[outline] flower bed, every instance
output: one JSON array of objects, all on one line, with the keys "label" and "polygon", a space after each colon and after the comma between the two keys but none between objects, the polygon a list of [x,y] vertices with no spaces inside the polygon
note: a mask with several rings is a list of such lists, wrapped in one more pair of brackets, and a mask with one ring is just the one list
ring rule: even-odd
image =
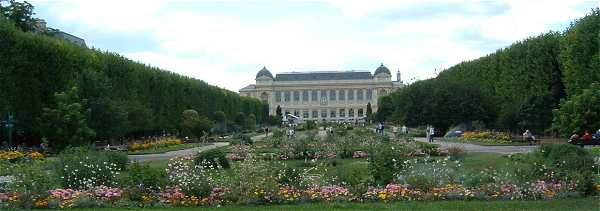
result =
[{"label": "flower bed", "polygon": [[149,139],[140,141],[136,141],[128,145],[129,150],[134,152],[144,150],[153,149],[164,147],[179,145],[183,144],[183,142],[181,139],[172,137],[166,137],[168,138]]},{"label": "flower bed", "polygon": [[502,132],[488,131],[476,131],[472,132],[464,132],[462,136],[458,139],[461,141],[473,141],[482,143],[493,144],[508,144],[512,142],[511,137],[509,133]]},{"label": "flower bed", "polygon": [[20,150],[13,150],[9,151],[0,151],[0,160],[4,160],[12,162],[14,162],[22,159],[26,159],[39,160],[44,158],[44,156],[42,153],[35,151],[28,152],[24,152]]}]

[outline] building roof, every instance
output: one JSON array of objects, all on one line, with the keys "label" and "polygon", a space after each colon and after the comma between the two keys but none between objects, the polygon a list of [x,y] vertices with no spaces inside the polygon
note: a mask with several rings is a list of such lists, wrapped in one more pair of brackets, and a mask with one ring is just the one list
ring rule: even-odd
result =
[{"label": "building roof", "polygon": [[242,91],[249,90],[253,90],[257,87],[253,84],[249,85],[239,90]]},{"label": "building roof", "polygon": [[267,67],[264,67],[257,73],[256,78],[258,78],[262,76],[266,76],[270,78],[273,78],[273,76],[269,70],[267,69],[265,68]]},{"label": "building roof", "polygon": [[321,80],[352,80],[371,79],[373,78],[372,74],[368,71],[324,71],[320,72],[296,72],[280,73],[275,76],[275,81],[300,81]]},{"label": "building roof", "polygon": [[385,74],[391,75],[391,73],[389,69],[382,64],[376,69],[376,70],[374,74],[375,75],[382,73],[387,73]]}]

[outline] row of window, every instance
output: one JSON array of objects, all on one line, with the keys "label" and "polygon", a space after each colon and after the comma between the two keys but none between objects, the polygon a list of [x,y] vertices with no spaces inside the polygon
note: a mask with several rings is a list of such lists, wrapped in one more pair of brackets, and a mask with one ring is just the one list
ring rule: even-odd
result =
[{"label": "row of window", "polygon": [[326,117],[332,118],[341,117],[339,118],[350,117],[363,117],[367,114],[365,114],[365,109],[361,108],[355,109],[351,108],[347,109],[342,108],[338,109],[313,109],[309,111],[310,110],[294,110],[292,111],[284,110],[284,113],[288,114],[292,114],[296,116],[300,116],[300,115],[304,118],[328,118]]},{"label": "row of window", "polygon": [[321,99],[332,101],[336,101],[353,100],[371,100],[373,97],[373,89],[350,89],[348,90],[307,90],[285,91],[276,91],[274,96],[275,98],[275,102],[288,102],[292,101],[297,102],[318,101]]}]

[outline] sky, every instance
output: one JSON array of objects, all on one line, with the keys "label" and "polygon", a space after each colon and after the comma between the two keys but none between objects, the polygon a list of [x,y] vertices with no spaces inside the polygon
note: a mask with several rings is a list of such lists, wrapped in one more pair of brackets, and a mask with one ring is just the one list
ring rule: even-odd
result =
[{"label": "sky", "polygon": [[564,31],[573,20],[582,17],[600,4],[600,0],[505,0],[472,1],[438,0],[392,0],[266,1],[258,1],[112,0],[29,0],[35,7],[36,17],[46,20],[49,27],[56,28],[85,39],[88,46],[105,51],[116,52],[135,61],[206,81],[210,84],[235,91],[253,83],[257,72],[265,65],[273,74],[281,72],[302,71],[374,70],[382,63],[390,69],[394,76],[399,69],[403,80],[408,82],[435,77],[439,71],[461,62],[478,58],[523,39],[551,31]]}]

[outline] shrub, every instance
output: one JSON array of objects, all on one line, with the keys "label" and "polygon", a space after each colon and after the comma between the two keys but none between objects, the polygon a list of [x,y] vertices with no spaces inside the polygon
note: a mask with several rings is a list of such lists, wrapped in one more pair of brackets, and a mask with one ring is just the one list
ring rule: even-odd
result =
[{"label": "shrub", "polygon": [[167,174],[167,178],[170,184],[180,188],[187,195],[192,195],[197,196],[204,197],[209,195],[212,188],[215,186],[211,170],[219,167],[215,166],[211,166],[195,165],[195,161],[189,158],[178,157],[170,160],[168,166],[166,170]]},{"label": "shrub", "polygon": [[32,208],[35,201],[36,201],[36,196],[42,198],[48,195],[46,190],[52,189],[58,186],[57,176],[52,172],[46,170],[47,163],[44,161],[34,161],[32,162],[23,162],[13,165],[11,171],[14,179],[8,186],[9,192],[15,192],[20,194],[17,200],[21,207],[28,208]]},{"label": "shrub", "polygon": [[600,118],[600,107],[600,84],[598,83],[591,84],[589,89],[585,89],[578,95],[571,96],[567,99],[561,100],[559,107],[553,111],[553,128],[556,128],[560,132],[562,136],[568,136],[573,131],[577,131],[581,132],[585,130],[593,131],[600,128],[600,121],[596,121]]},{"label": "shrub", "polygon": [[306,124],[306,128],[307,130],[311,130],[316,129],[317,125],[315,121],[311,120],[307,120],[305,124]]},{"label": "shrub", "polygon": [[585,150],[577,146],[561,144],[549,144],[547,145],[542,145],[536,152],[522,156],[510,158],[514,161],[519,161],[520,165],[513,165],[514,172],[522,182],[541,180],[544,181],[565,181],[575,186],[575,190],[588,193],[592,190],[592,182],[594,177],[595,167],[593,157]]},{"label": "shrub", "polygon": [[232,201],[238,201],[244,203],[265,203],[269,198],[271,193],[274,193],[277,189],[278,185],[277,180],[277,171],[270,162],[256,159],[251,156],[240,162],[240,164],[237,168],[233,168],[231,174],[222,182],[221,186],[231,190],[230,197]]},{"label": "shrub", "polygon": [[146,164],[140,164],[135,162],[129,166],[128,173],[127,181],[124,183],[130,186],[139,188],[145,192],[153,192],[151,191],[157,192],[161,187],[165,187],[166,183],[165,178],[166,175],[164,171],[160,169],[152,168]]},{"label": "shrub", "polygon": [[367,191],[369,184],[373,183],[373,177],[369,173],[369,165],[365,165],[364,163],[351,163],[346,165],[345,165],[336,169],[335,174],[344,187],[348,187],[351,193],[358,195],[363,193]]},{"label": "shrub", "polygon": [[117,177],[122,169],[118,167],[120,164],[116,163],[115,158],[120,156],[111,156],[112,152],[98,151],[85,147],[78,147],[74,148],[69,148],[65,150],[58,155],[58,161],[56,167],[56,171],[60,177],[61,182],[64,187],[82,189],[86,189],[102,185],[113,186],[117,184]]},{"label": "shrub", "polygon": [[127,153],[123,152],[111,151],[103,151],[99,153],[102,154],[106,156],[108,160],[108,162],[116,164],[116,165],[118,168],[123,170],[126,169],[128,162],[128,158]]},{"label": "shrub", "polygon": [[431,144],[423,142],[417,142],[417,146],[421,152],[422,152],[428,155],[433,156],[439,155],[439,145],[437,144]]},{"label": "shrub", "polygon": [[299,188],[301,183],[302,179],[301,171],[294,168],[287,167],[280,170],[279,169],[277,180],[278,183],[284,186],[289,186]]},{"label": "shrub", "polygon": [[235,135],[234,138],[231,143],[233,144],[237,144],[252,145],[255,143],[249,135],[240,133]]},{"label": "shrub", "polygon": [[213,148],[215,149],[211,149],[200,152],[196,155],[195,160],[196,165],[199,165],[208,168],[221,167],[226,169],[231,167],[228,159],[226,157],[226,153],[222,150],[218,148]]},{"label": "shrub", "polygon": [[402,168],[404,161],[408,159],[405,155],[412,150],[406,146],[393,144],[394,143],[387,143],[374,148],[369,154],[372,156],[369,160],[369,165],[371,173],[375,182],[382,185],[391,182],[394,178],[394,172],[398,171]]},{"label": "shrub", "polygon": [[459,146],[452,146],[447,149],[449,157],[454,160],[462,159],[466,154],[466,153],[465,149]]},{"label": "shrub", "polygon": [[408,160],[404,165],[404,168],[397,172],[396,177],[398,182],[412,185],[413,186],[426,191],[434,187],[441,187],[448,184],[452,184],[457,182],[456,171],[458,167],[458,162],[451,161],[448,157],[441,159],[427,157],[425,158]]}]

